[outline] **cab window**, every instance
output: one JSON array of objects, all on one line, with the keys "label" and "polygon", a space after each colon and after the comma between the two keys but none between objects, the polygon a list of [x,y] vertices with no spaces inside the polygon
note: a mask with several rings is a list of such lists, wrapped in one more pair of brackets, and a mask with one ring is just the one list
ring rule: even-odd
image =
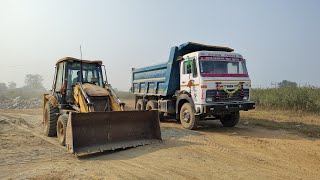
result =
[{"label": "cab window", "polygon": [[194,59],[190,60],[185,60],[183,63],[183,69],[182,74],[191,74],[192,72],[193,76],[193,77],[197,77],[197,71],[196,60]]},{"label": "cab window", "polygon": [[60,92],[61,90],[62,85],[63,81],[63,71],[64,73],[63,68],[63,63],[59,63],[57,71],[57,73],[55,87],[55,92]]}]

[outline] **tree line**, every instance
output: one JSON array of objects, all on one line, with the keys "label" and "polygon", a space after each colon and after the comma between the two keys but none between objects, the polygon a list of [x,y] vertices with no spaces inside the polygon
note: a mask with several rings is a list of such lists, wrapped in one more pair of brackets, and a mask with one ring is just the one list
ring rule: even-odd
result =
[{"label": "tree line", "polygon": [[[32,89],[45,90],[44,86],[43,85],[43,77],[41,75],[37,74],[27,74],[25,77],[24,82],[24,86],[22,88]],[[0,91],[10,90],[15,89],[17,88],[17,84],[15,82],[11,81],[6,84],[7,83],[0,82]]]}]

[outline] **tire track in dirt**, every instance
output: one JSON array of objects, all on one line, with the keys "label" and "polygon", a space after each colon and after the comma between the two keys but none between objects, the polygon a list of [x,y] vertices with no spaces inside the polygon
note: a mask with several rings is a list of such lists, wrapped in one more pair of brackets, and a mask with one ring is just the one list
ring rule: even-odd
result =
[{"label": "tire track in dirt", "polygon": [[108,152],[82,157],[77,157],[68,153],[66,149],[58,144],[55,138],[48,138],[41,134],[41,115],[34,115],[19,113],[0,113],[0,179],[6,178],[19,179],[31,178],[40,179],[52,178],[61,179],[98,179],[102,178],[115,179],[242,179],[291,179],[295,178],[316,179],[320,176],[320,157],[317,153],[320,147],[320,141],[316,139],[311,140],[305,137],[285,131],[264,129],[264,128],[240,125],[235,128],[227,129],[215,124],[205,123],[204,127],[196,131],[185,130],[177,123],[170,122],[161,124],[163,143],[145,146],[119,151]]}]

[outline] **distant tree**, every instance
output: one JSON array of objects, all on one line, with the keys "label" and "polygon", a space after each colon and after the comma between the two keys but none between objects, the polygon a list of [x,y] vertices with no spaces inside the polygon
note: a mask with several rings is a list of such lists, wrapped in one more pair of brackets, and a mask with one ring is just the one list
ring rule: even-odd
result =
[{"label": "distant tree", "polygon": [[15,89],[17,85],[15,82],[11,81],[8,83],[8,88],[11,89]]},{"label": "distant tree", "polygon": [[43,85],[42,84],[43,79],[41,75],[37,74],[27,74],[25,78],[25,82],[24,80],[26,86],[29,88],[36,89],[44,89]]},{"label": "distant tree", "polygon": [[278,83],[279,88],[290,87],[297,87],[297,83],[295,82],[290,81],[286,80],[281,81],[283,82]]},{"label": "distant tree", "polygon": [[7,89],[7,87],[5,83],[0,83],[0,91],[8,90]]}]

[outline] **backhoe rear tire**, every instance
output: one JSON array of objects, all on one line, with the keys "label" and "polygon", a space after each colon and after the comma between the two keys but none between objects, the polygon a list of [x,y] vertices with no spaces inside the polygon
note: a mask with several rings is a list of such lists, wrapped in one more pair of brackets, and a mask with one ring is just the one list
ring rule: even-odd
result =
[{"label": "backhoe rear tire", "polygon": [[57,122],[57,136],[58,140],[61,145],[65,146],[66,134],[67,123],[68,119],[68,115],[64,114],[62,115],[60,115]]},{"label": "backhoe rear tire", "polygon": [[143,99],[139,99],[136,104],[136,110],[145,110],[145,101],[144,103]]},{"label": "backhoe rear tire", "polygon": [[44,118],[44,123],[43,121],[44,127],[44,132],[46,136],[51,137],[56,136],[56,126],[58,118],[59,109],[52,106],[52,105],[49,100],[45,105]]}]

